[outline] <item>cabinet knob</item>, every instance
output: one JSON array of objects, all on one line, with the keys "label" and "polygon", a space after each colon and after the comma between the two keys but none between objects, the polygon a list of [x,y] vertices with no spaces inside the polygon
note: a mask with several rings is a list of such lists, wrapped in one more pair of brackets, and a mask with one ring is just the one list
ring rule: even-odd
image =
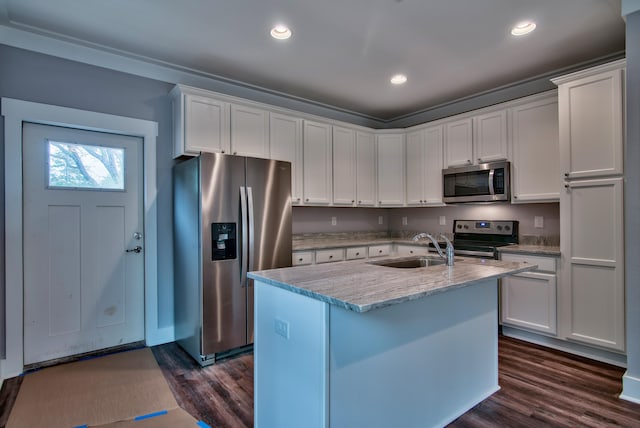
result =
[{"label": "cabinet knob", "polygon": [[409,253],[412,254],[415,252],[412,250],[410,250]]},{"label": "cabinet knob", "polygon": [[513,198],[516,199],[518,198],[517,195],[514,195]]},{"label": "cabinet knob", "polygon": [[309,202],[309,198],[306,198],[305,201],[308,202]]},{"label": "cabinet knob", "polygon": [[237,155],[237,151],[235,151],[234,150],[233,155]]},{"label": "cabinet knob", "polygon": [[566,183],[564,185],[565,189],[570,189],[570,185]]},{"label": "cabinet knob", "polygon": [[221,150],[221,153],[224,154],[225,152],[225,150]]},{"label": "cabinet knob", "polygon": [[378,250],[379,253],[382,253],[382,250]]},{"label": "cabinet knob", "polygon": [[362,201],[360,200],[359,199],[358,204],[362,204]]},{"label": "cabinet knob", "polygon": [[333,257],[333,255],[331,255],[330,254],[329,259],[332,259]]},{"label": "cabinet knob", "polygon": [[478,163],[481,163],[482,162],[481,158],[479,158],[477,159]]},{"label": "cabinet knob", "polygon": [[569,173],[564,173],[565,178],[566,177],[569,177]]},{"label": "cabinet knob", "polygon": [[467,160],[467,164],[472,164],[472,161],[471,160]]},{"label": "cabinet knob", "polygon": [[379,201],[379,204],[382,204],[382,201]]},{"label": "cabinet knob", "polygon": [[301,198],[298,197],[297,200],[299,203],[301,200]]},{"label": "cabinet knob", "polygon": [[358,252],[356,252],[356,256],[359,256],[361,254]]},{"label": "cabinet knob", "polygon": [[300,262],[302,262],[304,259],[302,257],[297,260]]},{"label": "cabinet knob", "polygon": [[355,200],[352,200],[351,202],[352,204],[355,203]]}]

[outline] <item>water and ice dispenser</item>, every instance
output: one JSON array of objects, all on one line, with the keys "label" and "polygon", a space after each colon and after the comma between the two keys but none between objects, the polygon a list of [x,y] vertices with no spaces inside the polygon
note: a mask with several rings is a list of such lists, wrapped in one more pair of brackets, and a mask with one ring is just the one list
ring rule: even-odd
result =
[{"label": "water and ice dispenser", "polygon": [[221,260],[235,259],[237,256],[236,231],[236,223],[212,223],[211,227],[212,239],[212,261]]}]

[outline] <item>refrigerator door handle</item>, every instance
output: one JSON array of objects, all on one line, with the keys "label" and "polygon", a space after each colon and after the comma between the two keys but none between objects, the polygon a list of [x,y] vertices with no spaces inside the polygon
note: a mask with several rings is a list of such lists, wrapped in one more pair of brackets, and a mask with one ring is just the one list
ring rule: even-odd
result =
[{"label": "refrigerator door handle", "polygon": [[242,248],[240,267],[240,278],[241,286],[244,287],[247,279],[248,263],[248,239],[247,241],[249,224],[247,222],[247,199],[245,187],[241,185],[240,190],[241,223],[242,225],[242,233],[240,241]]},{"label": "refrigerator door handle", "polygon": [[255,270],[255,262],[254,258],[255,254],[254,247],[254,235],[255,231],[254,224],[254,207],[252,189],[251,187],[247,187],[247,192],[249,228],[248,237],[249,258],[247,266],[247,271],[248,269]]}]

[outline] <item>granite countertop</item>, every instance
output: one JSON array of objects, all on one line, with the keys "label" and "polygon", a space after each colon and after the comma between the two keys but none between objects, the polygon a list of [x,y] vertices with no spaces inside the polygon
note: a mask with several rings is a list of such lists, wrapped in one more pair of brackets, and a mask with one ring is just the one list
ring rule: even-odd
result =
[{"label": "granite countertop", "polygon": [[[404,269],[373,265],[364,260],[350,261],[249,272],[249,277],[275,286],[357,312],[364,312],[420,298],[483,281],[534,269],[538,266],[532,264],[457,257],[454,267],[439,265],[422,268]],[[407,257],[397,256],[389,259],[401,259]]]},{"label": "granite countertop", "polygon": [[560,257],[561,255],[560,246],[542,245],[511,245],[509,246],[499,247],[497,251],[501,253],[518,254],[522,254],[543,256],[547,256]]}]

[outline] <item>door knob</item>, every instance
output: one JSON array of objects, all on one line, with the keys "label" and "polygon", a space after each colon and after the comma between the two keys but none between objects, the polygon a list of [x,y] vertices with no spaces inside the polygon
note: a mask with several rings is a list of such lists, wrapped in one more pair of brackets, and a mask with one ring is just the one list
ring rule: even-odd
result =
[{"label": "door knob", "polygon": [[136,253],[140,253],[142,251],[142,247],[140,246],[136,246],[135,248],[131,249],[127,249],[126,252],[128,253],[132,252]]}]

